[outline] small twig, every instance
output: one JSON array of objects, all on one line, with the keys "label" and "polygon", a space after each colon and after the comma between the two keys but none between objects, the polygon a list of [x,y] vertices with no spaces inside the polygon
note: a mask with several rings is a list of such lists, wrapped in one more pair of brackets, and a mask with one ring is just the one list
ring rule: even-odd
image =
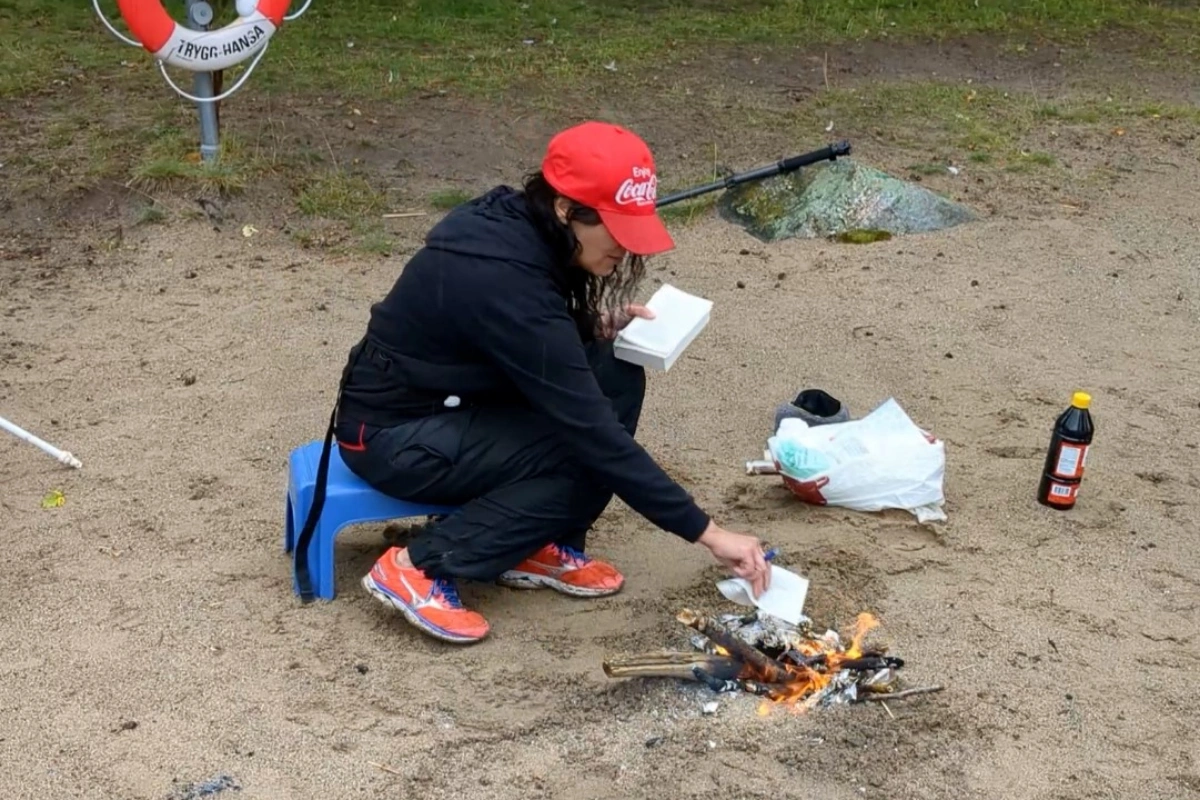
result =
[{"label": "small twig", "polygon": [[829,60],[828,55],[828,51],[825,51],[824,56],[823,67],[823,71],[824,85],[826,90],[830,89],[828,74],[828,64]]},{"label": "small twig", "polygon": [[896,718],[894,714],[890,709],[885,700],[880,702],[880,703],[883,708],[888,714],[891,719],[895,720]]},{"label": "small twig", "polygon": [[944,687],[939,685],[924,687],[919,687],[891,693],[873,693],[861,695],[859,699],[863,701],[884,702],[891,700],[900,699],[912,696],[933,693],[942,691]]},{"label": "small twig", "polygon": [[367,764],[394,775],[403,776],[404,773],[396,769],[380,763],[368,761]]},{"label": "small twig", "polygon": [[412,212],[387,213],[383,214],[381,218],[388,219],[419,217],[428,216],[427,212],[419,211]]}]

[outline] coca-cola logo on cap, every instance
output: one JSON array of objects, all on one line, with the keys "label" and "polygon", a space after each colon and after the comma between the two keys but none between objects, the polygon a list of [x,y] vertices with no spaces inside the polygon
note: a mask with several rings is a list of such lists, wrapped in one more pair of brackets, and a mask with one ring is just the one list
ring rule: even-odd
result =
[{"label": "coca-cola logo on cap", "polygon": [[657,180],[655,172],[650,168],[634,166],[632,170],[632,176],[624,180],[619,186],[615,196],[616,203],[620,205],[627,205],[632,204],[638,206],[655,205],[657,193]]}]

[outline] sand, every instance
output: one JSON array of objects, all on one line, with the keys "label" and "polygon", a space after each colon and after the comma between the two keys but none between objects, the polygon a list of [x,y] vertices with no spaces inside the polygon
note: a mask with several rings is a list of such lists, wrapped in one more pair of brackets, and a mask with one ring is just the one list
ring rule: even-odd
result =
[{"label": "sand", "polygon": [[[611,682],[600,669],[606,655],[684,644],[677,609],[730,610],[713,585],[723,574],[708,557],[613,503],[590,542],[628,576],[623,593],[598,602],[466,584],[463,599],[489,616],[494,634],[481,645],[458,649],[426,639],[362,592],[357,581],[385,546],[383,524],[353,527],[338,539],[336,601],[302,606],[292,594],[290,564],[282,549],[287,452],[323,434],[346,351],[403,265],[405,252],[385,258],[302,249],[275,218],[232,212],[222,225],[179,219],[166,226],[96,227],[5,234],[0,271],[0,413],[80,457],[84,469],[71,472],[17,439],[0,433],[0,762],[6,799],[187,797],[190,784],[229,776],[245,798],[782,798],[1178,798],[1200,794],[1197,524],[1200,520],[1199,171],[1195,139],[1173,144],[1147,134],[1141,140],[1073,150],[1077,166],[1106,159],[1130,171],[1017,198],[1002,183],[974,184],[971,170],[938,180],[986,214],[978,224],[861,247],[800,240],[766,245],[714,217],[677,229],[678,251],[654,260],[644,297],[662,280],[714,300],[713,320],[674,370],[651,376],[643,442],[726,526],[762,536],[812,582],[807,610],[820,624],[847,629],[860,610],[874,613],[910,684],[944,684],[944,693],[879,705],[757,716],[755,699],[726,695],[714,717],[700,713],[708,691],[667,682]],[[947,444],[946,523],[922,527],[904,512],[869,514],[804,506],[771,477],[746,477],[742,464],[761,453],[776,404],[808,386],[826,389],[860,416],[890,397]],[[1034,501],[1050,425],[1077,389],[1091,392],[1097,433],[1078,507],[1058,514]],[[408,253],[435,216],[392,222]],[[54,488],[66,497],[60,508],[39,505]],[[894,168],[880,151],[863,157]]]}]

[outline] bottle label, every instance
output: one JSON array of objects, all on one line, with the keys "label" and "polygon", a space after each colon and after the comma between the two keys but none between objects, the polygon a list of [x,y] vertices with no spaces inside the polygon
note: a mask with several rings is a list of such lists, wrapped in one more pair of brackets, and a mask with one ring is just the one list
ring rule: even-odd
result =
[{"label": "bottle label", "polygon": [[1069,506],[1075,503],[1078,494],[1079,484],[1069,484],[1051,481],[1049,485],[1047,496],[1047,502],[1057,505]]},{"label": "bottle label", "polygon": [[1086,460],[1088,447],[1084,445],[1071,444],[1065,442],[1061,444],[1057,460],[1053,471],[1056,477],[1067,479],[1078,479],[1082,477]]}]

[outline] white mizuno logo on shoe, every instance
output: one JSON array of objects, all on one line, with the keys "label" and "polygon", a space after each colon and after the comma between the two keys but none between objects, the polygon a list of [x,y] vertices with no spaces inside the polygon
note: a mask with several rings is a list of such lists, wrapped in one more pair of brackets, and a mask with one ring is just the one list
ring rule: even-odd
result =
[{"label": "white mizuno logo on shoe", "polygon": [[416,609],[431,607],[441,608],[441,606],[437,599],[435,592],[431,592],[428,597],[423,597],[412,587],[403,574],[399,574],[399,579],[410,596],[409,604]]},{"label": "white mizuno logo on shoe", "polygon": [[575,567],[571,565],[562,563],[556,565],[552,564],[547,564],[540,561],[534,561],[538,566],[556,576],[564,574],[575,569]]}]

